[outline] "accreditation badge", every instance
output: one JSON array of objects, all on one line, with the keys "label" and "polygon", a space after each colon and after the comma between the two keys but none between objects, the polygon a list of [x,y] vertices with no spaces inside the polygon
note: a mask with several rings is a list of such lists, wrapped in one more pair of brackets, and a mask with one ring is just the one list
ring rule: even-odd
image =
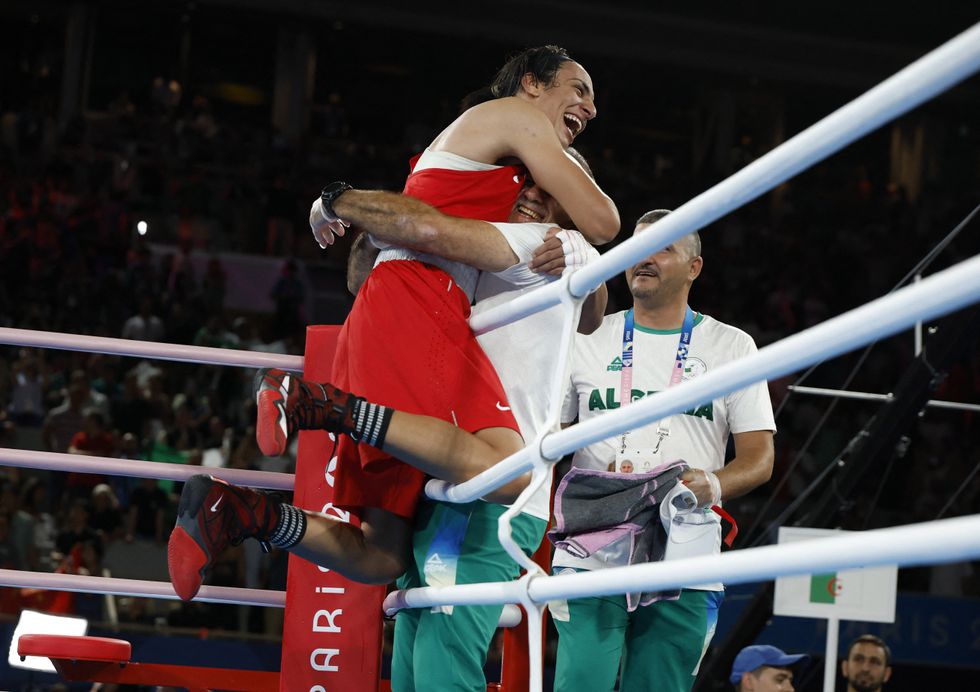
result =
[{"label": "accreditation badge", "polygon": [[663,463],[662,454],[663,443],[669,435],[669,428],[664,423],[658,427],[654,445],[638,448],[630,447],[627,441],[628,433],[623,435],[619,444],[616,449],[615,470],[620,473],[648,473]]}]

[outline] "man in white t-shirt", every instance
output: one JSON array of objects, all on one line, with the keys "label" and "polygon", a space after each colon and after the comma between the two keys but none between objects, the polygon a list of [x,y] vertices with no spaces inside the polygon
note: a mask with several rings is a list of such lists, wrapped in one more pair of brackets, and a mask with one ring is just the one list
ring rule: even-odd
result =
[{"label": "man in white t-shirt", "polygon": [[[406,232],[426,235],[430,252],[455,251],[456,258],[478,266],[510,264],[505,270],[481,272],[474,291],[475,315],[544,285],[572,265],[582,264],[598,254],[575,231],[559,231],[552,224],[568,225],[567,217],[551,196],[534,184],[523,189],[508,223],[493,223],[433,215],[408,227],[397,198],[382,194],[363,201],[374,208],[378,223],[388,213],[402,218],[401,226]],[[486,653],[502,608],[498,606],[448,607],[404,610],[397,615],[392,662],[392,689],[470,689],[485,684],[482,671]],[[413,536],[413,559],[405,575],[398,581],[398,587],[439,586],[511,579],[517,576],[517,566],[500,546],[497,536],[498,519],[507,507],[482,500],[465,505],[424,500],[419,505]],[[533,440],[546,422],[549,392],[555,389],[552,354],[562,326],[561,308],[554,308],[477,337],[498,374],[526,443]],[[512,522],[513,538],[525,552],[532,553],[542,538],[549,511],[550,482],[545,484]],[[348,270],[348,286],[354,293],[373,264],[375,254],[362,234],[352,250]],[[601,321],[606,299],[604,287],[588,299],[578,328],[590,332]],[[452,668],[439,665],[450,651],[454,661]],[[506,263],[493,259],[499,252]],[[585,161],[572,153],[588,171]],[[465,241],[481,237],[481,243]]]},{"label": "man in white t-shirt", "polygon": [[[570,385],[562,421],[581,421],[620,407],[628,391],[628,402],[647,396],[755,352],[756,347],[750,335],[688,308],[688,292],[702,269],[700,236],[695,232],[635,264],[625,273],[634,301],[633,309],[608,316],[593,334],[576,338]],[[667,419],[579,450],[573,457],[573,467],[624,473],[650,473],[665,463],[681,459],[691,467],[680,477],[697,498],[699,508],[679,530],[674,523],[667,541],[667,559],[673,554],[712,554],[720,551],[721,525],[711,507],[752,490],[768,480],[772,471],[774,418],[765,382],[727,395]],[[678,600],[661,600],[629,611],[625,596],[591,598],[549,603],[559,634],[555,690],[612,690],[621,669],[620,690],[690,691],[704,652],[712,637],[723,592],[722,584],[705,584],[683,589]],[[580,559],[559,548],[552,563],[556,574],[611,566],[592,556]],[[669,212],[660,209],[640,217],[634,233],[640,232]],[[734,438],[736,457],[725,465],[725,452],[730,433]]]}]

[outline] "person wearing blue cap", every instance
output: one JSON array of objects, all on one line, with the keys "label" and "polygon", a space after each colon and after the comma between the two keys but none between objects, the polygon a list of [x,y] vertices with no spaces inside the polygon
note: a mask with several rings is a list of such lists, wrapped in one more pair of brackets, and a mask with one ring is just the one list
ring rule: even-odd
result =
[{"label": "person wearing blue cap", "polygon": [[729,679],[738,692],[794,692],[793,681],[795,667],[809,660],[809,656],[805,654],[787,654],[777,647],[766,645],[753,645],[742,649],[735,658]]}]

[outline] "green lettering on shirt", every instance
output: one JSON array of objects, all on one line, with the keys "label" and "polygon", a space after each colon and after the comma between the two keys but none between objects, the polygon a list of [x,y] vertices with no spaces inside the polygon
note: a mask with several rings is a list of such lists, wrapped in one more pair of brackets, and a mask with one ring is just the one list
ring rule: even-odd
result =
[{"label": "green lettering on shirt", "polygon": [[[597,388],[592,389],[589,396],[588,411],[617,409],[621,406],[617,396],[618,392],[616,388],[610,387],[605,389],[605,395]],[[682,412],[686,415],[704,419],[708,421],[713,421],[713,402],[708,403]],[[654,390],[645,392],[634,388],[631,393],[633,401],[658,393]]]}]

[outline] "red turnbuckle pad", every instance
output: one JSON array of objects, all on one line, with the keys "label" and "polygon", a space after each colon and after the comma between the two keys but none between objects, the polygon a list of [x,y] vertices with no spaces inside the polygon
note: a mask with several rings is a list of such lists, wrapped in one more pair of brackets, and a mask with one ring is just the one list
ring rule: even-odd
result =
[{"label": "red turnbuckle pad", "polygon": [[37,634],[24,634],[18,639],[17,650],[20,656],[37,656],[62,659],[127,663],[131,658],[131,645],[128,641],[103,637]]}]

